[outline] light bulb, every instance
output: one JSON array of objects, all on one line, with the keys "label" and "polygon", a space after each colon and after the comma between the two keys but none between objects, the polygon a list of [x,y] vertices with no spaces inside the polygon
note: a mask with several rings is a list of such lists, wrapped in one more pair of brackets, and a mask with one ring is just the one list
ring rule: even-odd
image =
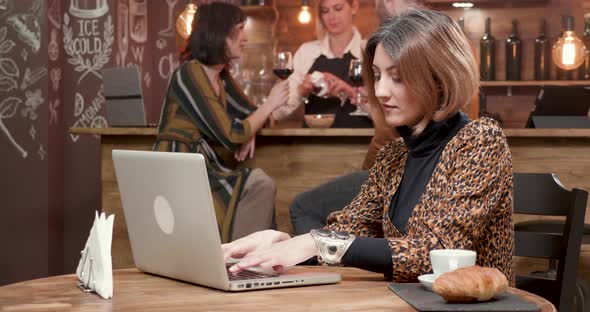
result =
[{"label": "light bulb", "polygon": [[177,20],[176,27],[178,34],[184,39],[188,39],[191,33],[192,29],[192,23],[197,10],[197,6],[193,3],[189,3],[183,12],[179,16]]},{"label": "light bulb", "polygon": [[573,30],[573,18],[568,16],[566,30],[553,47],[552,52],[552,57],[555,64],[560,68],[566,70],[572,70],[580,66],[584,61],[584,56],[586,52],[586,48],[583,42],[575,34]]},{"label": "light bulb", "polygon": [[298,21],[302,24],[306,24],[310,22],[311,20],[311,15],[309,11],[309,7],[307,6],[302,6],[302,8],[298,15]]}]

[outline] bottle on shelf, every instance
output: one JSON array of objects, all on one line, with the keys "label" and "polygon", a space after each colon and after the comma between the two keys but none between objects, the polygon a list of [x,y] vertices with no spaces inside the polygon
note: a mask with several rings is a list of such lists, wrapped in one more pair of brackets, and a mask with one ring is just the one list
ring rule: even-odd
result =
[{"label": "bottle on shelf", "polygon": [[495,39],[491,33],[491,18],[487,16],[485,23],[485,32],[480,41],[480,70],[481,80],[486,81],[491,81],[495,80]]},{"label": "bottle on shelf", "polygon": [[460,17],[458,20],[458,24],[460,28],[463,33],[464,34],[465,34],[465,30],[464,27],[465,29],[464,17]]},{"label": "bottle on shelf", "polygon": [[584,63],[580,67],[578,73],[578,80],[590,80],[590,13],[586,13],[584,16],[585,23],[584,32],[582,39],[586,48],[585,56],[584,59]]},{"label": "bottle on shelf", "polygon": [[517,20],[513,18],[512,23],[512,32],[506,40],[506,58],[505,56],[506,64],[506,80],[512,81],[516,81],[521,80],[522,49],[521,39],[518,37]]},{"label": "bottle on shelf", "polygon": [[540,31],[539,36],[535,39],[534,50],[534,74],[535,80],[550,80],[550,72],[551,52],[551,48],[549,40],[545,35],[546,31],[546,20],[543,18],[540,23]]},{"label": "bottle on shelf", "polygon": [[[573,74],[574,70],[565,70],[558,67],[555,63],[556,62],[552,62],[554,67],[555,67],[556,76],[556,80],[573,80]],[[562,22],[560,31],[557,38],[555,38],[555,42],[559,41],[559,37],[563,36],[563,35],[565,31],[568,18],[568,16],[566,15],[562,15]]]}]

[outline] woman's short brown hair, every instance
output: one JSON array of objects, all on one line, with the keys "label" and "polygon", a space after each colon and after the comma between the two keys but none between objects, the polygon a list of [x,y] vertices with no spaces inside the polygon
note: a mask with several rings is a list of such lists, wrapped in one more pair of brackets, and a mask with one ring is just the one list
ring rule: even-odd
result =
[{"label": "woman's short brown hair", "polygon": [[479,77],[477,67],[470,44],[458,25],[448,16],[443,13],[426,9],[410,9],[400,15],[392,17],[384,22],[368,41],[364,53],[364,78],[367,83],[370,103],[377,103],[374,87],[375,82],[373,68],[373,62],[376,48],[378,44],[382,44],[383,48],[393,60],[402,81],[419,104],[424,106],[427,113],[424,117],[413,129],[414,134],[420,134],[431,120],[440,121],[447,119],[455,114],[471,102],[479,87]]}]

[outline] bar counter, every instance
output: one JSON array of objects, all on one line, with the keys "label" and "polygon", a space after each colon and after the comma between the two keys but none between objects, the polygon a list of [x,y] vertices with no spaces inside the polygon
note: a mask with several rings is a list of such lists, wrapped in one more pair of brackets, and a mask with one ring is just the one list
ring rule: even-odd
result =
[{"label": "bar counter", "polygon": [[[278,230],[291,232],[288,205],[297,194],[344,174],[360,170],[369,143],[374,132],[373,129],[347,129],[273,128],[264,128],[259,132],[256,142],[256,158],[249,161],[248,165],[261,168],[275,180],[278,189],[276,211]],[[549,172],[558,174],[567,188],[575,187],[590,190],[590,129],[504,129],[511,150],[515,172]],[[157,132],[157,128],[71,128],[70,133],[76,135],[99,135],[101,142],[102,164],[102,209],[109,214],[114,213],[118,216],[115,223],[113,243],[113,268],[125,268],[133,266],[129,243],[117,186],[114,174],[111,153],[112,149],[150,150]],[[590,250],[582,246],[582,257],[580,267],[586,277],[590,277]],[[590,213],[586,213],[586,223],[590,223]],[[544,263],[540,263],[538,268],[543,268]]]}]

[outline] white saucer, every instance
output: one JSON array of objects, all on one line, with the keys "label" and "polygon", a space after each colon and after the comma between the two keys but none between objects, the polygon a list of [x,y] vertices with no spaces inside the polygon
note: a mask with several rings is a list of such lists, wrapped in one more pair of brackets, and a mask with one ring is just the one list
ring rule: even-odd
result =
[{"label": "white saucer", "polygon": [[437,277],[435,274],[426,274],[419,276],[418,279],[422,285],[426,288],[430,290],[432,290],[432,286]]}]

